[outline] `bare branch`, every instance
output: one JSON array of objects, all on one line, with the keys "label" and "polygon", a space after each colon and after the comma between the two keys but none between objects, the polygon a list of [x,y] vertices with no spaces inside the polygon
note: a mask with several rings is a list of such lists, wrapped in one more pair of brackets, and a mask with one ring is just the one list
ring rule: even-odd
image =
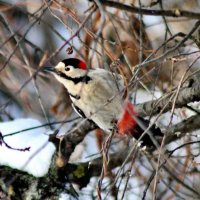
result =
[{"label": "bare branch", "polygon": [[129,6],[129,5],[114,1],[104,0],[102,0],[101,3],[106,6],[116,8],[121,10],[125,10],[125,11],[138,14],[142,13],[143,15],[158,16],[175,17],[173,18],[181,17],[185,17],[193,19],[200,19],[200,15],[199,13],[183,10],[178,9],[170,10],[162,10],[144,9],[140,8],[133,5]]},{"label": "bare branch", "polygon": [[[174,90],[174,91],[170,93],[163,96],[156,100],[150,101],[140,104],[138,104],[135,106],[137,111],[140,116],[149,116],[157,114],[164,108],[164,111],[162,112],[166,112],[168,111],[172,108],[174,95],[176,94],[176,90]],[[198,101],[200,100],[200,83],[191,79],[189,84],[187,85],[189,86],[185,86],[180,89],[179,93],[175,102],[175,106],[176,108],[180,108],[186,106],[188,103]]]}]

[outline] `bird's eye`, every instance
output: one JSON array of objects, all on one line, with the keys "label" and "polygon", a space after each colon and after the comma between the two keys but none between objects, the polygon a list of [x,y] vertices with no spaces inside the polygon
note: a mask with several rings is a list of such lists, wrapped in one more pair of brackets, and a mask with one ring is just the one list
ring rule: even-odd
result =
[{"label": "bird's eye", "polygon": [[70,71],[70,67],[69,66],[65,66],[65,71]]}]

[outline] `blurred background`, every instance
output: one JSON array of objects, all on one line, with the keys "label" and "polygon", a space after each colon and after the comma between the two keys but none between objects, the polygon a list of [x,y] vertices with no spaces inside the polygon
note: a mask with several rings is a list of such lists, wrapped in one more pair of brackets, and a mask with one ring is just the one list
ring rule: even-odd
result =
[{"label": "blurred background", "polygon": [[[199,28],[189,35],[190,31],[194,28],[198,18],[181,17],[180,10],[199,13],[200,1],[196,0],[170,0],[166,1],[140,0],[127,0],[115,1],[123,4],[134,5],[140,9],[146,9],[161,10],[160,16],[144,15],[142,10],[140,13],[129,12],[125,9],[106,6],[101,1],[77,0],[54,0],[50,1],[44,0],[0,0],[0,110],[0,122],[9,121],[20,118],[36,118],[42,123],[47,123],[77,118],[77,114],[72,110],[70,100],[67,91],[51,76],[41,70],[46,66],[53,66],[65,58],[76,57],[85,61],[90,68],[104,68],[122,74],[127,85],[131,83],[128,93],[134,104],[142,103],[164,96],[180,86],[193,75],[198,79],[199,63]],[[171,157],[170,162],[159,174],[157,178],[157,188],[156,199],[194,199],[195,194],[191,187],[198,192],[199,186],[199,143],[191,146],[187,145]],[[120,167],[111,169],[108,176],[103,180],[102,189],[102,196],[106,199],[141,199],[153,170],[157,167],[157,162],[151,158],[156,155],[146,155],[140,152],[134,163],[129,162],[123,169],[114,186],[112,184]],[[82,143],[76,146],[75,151],[70,158],[70,162],[75,163],[89,161],[101,155],[101,148],[106,137],[100,129],[88,134]],[[160,115],[156,122],[159,127],[165,129],[195,114],[195,111],[187,108],[180,108]],[[80,199],[97,199],[97,182],[99,177],[93,177],[87,186],[79,191]],[[115,136],[112,141],[109,152],[114,153],[131,147],[134,142],[130,138]],[[188,136],[169,144],[167,148],[172,149],[187,142],[196,141],[198,136],[198,130]],[[48,126],[49,129],[59,128],[59,135],[68,134],[75,121]],[[146,199],[152,199],[155,193],[154,185],[150,184]],[[175,13],[176,17],[166,17],[163,10],[168,10]],[[63,191],[62,199],[70,199],[70,195]],[[199,102],[190,105],[198,112]],[[183,44],[179,45],[186,36],[187,38]],[[151,121],[156,119],[148,116]],[[150,62],[155,58],[157,62]],[[147,63],[143,68],[143,63]]]}]

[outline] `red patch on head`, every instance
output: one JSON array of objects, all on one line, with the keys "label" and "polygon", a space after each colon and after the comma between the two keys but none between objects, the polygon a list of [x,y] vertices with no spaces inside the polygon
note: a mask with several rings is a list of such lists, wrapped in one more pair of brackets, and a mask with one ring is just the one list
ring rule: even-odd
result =
[{"label": "red patch on head", "polygon": [[80,60],[79,61],[78,67],[81,69],[86,70],[87,68],[86,64],[84,64],[86,63]]},{"label": "red patch on head", "polygon": [[117,125],[119,134],[128,134],[133,128],[134,130],[134,128],[137,123],[134,118],[134,116],[137,117],[137,114],[135,110],[133,105],[132,105],[130,101],[126,101],[124,104],[123,113],[121,118],[119,119],[118,120]]}]

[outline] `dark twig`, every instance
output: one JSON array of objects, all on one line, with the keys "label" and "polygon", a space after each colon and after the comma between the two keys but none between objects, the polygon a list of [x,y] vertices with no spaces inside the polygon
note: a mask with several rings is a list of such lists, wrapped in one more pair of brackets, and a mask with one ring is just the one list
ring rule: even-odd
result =
[{"label": "dark twig", "polygon": [[170,10],[161,10],[145,9],[141,9],[133,5],[129,6],[131,5],[124,4],[119,2],[106,0],[102,0],[101,3],[106,6],[116,8],[121,10],[125,10],[125,11],[138,14],[142,13],[143,15],[160,16],[172,17],[176,18],[181,17],[186,17],[192,19],[200,19],[200,14],[195,12],[182,10],[178,9]]},{"label": "dark twig", "polygon": [[20,134],[27,131],[41,128],[46,126],[50,126],[58,124],[69,123],[74,121],[80,118],[75,118],[70,120],[56,121],[52,122],[43,124],[38,126],[33,126],[29,128],[19,130],[19,131],[14,132],[7,134],[3,136],[4,138],[7,137],[12,136],[18,134]]},{"label": "dark twig", "polygon": [[3,143],[8,149],[19,151],[23,151],[23,152],[31,150],[30,149],[30,147],[22,148],[16,148],[12,147],[7,143],[5,141],[3,136],[1,132],[0,133],[0,147]]}]

